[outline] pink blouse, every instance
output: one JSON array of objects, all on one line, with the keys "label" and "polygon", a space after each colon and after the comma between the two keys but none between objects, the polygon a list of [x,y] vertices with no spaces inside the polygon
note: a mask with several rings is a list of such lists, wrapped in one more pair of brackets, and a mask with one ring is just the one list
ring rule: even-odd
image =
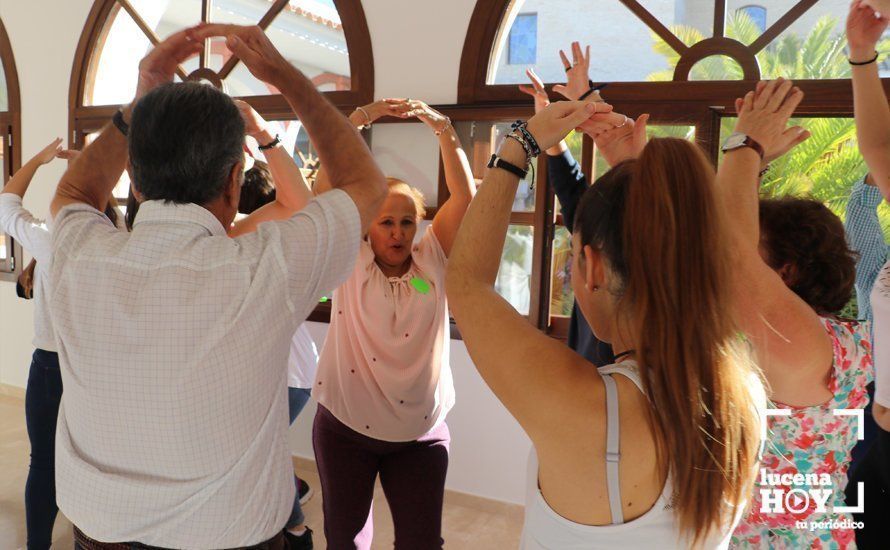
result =
[{"label": "pink blouse", "polygon": [[403,277],[386,277],[374,261],[374,254],[369,243],[362,243],[355,269],[350,279],[334,292],[330,328],[320,357],[318,374],[314,388],[318,401],[343,423],[355,431],[376,439],[395,442],[416,440],[443,421],[455,400],[449,357],[450,328],[444,282],[447,259],[431,227],[412,250],[412,266]]}]

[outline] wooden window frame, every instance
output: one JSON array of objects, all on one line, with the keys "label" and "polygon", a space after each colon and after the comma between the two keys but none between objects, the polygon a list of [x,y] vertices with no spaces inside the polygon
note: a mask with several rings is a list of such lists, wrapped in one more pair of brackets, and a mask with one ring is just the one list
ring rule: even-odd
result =
[{"label": "wooden window frame", "polygon": [[[0,134],[3,138],[3,159],[0,163],[0,185],[4,184],[21,167],[21,102],[17,70],[9,38],[1,19],[0,22],[0,58],[5,76],[8,102],[8,110],[0,112]],[[7,258],[0,260],[0,280],[15,281],[23,268],[22,264],[23,254],[21,246],[9,236],[8,243]]]},{"label": "wooden window frame", "polygon": [[[91,63],[95,54],[104,44],[111,20],[119,10],[125,10],[154,44],[158,39],[141,19],[128,0],[97,0],[88,16],[76,50],[69,88],[69,146],[76,149],[84,147],[87,134],[100,131],[108,124],[121,105],[85,105],[84,98],[90,95],[96,67]],[[343,25],[350,62],[350,90],[322,92],[344,115],[352,112],[356,107],[372,102],[374,95],[374,67],[371,40],[361,0],[333,0]],[[296,115],[282,95],[239,96],[268,121],[297,120]],[[187,75],[181,68],[178,72],[183,80],[206,79],[218,85],[238,62],[233,56],[218,73],[204,67],[203,55],[199,62],[199,69]],[[275,0],[257,24],[265,29],[287,5],[289,0]],[[307,320],[325,322],[330,320],[330,302],[320,304]],[[209,16],[213,0],[202,0],[202,19],[206,20]]]},{"label": "wooden window frame", "polygon": [[[623,4],[640,20],[680,55],[672,82],[617,82],[609,84],[608,99],[616,111],[632,117],[650,113],[650,125],[687,125],[696,127],[696,141],[716,164],[718,156],[721,118],[736,115],[734,100],[752,90],[762,76],[755,56],[815,5],[817,0],[800,0],[770,26],[749,46],[725,36],[726,0],[715,0],[713,35],[688,47],[636,0],[613,0]],[[496,42],[510,29],[503,28],[518,0],[479,0],[476,4],[468,29],[460,64],[457,105],[437,107],[454,120],[483,120],[491,118],[528,118],[533,112],[529,98],[514,85],[495,85],[487,82]],[[535,249],[533,281],[538,282],[539,288],[533,288],[530,323],[556,338],[567,339],[569,318],[550,316],[553,236],[562,219],[555,211],[552,186],[546,179],[546,161],[539,160],[538,167],[545,170],[538,180],[538,190],[547,196],[537,198],[534,216]],[[794,80],[806,96],[794,115],[803,117],[840,117],[853,115],[852,82],[848,79],[825,79],[821,80]],[[694,65],[703,59],[715,55],[727,56],[736,61],[743,70],[744,81],[689,81],[690,73]],[[592,140],[584,135],[580,165],[590,182],[595,154]],[[890,93],[890,79],[883,79],[884,91]]]}]

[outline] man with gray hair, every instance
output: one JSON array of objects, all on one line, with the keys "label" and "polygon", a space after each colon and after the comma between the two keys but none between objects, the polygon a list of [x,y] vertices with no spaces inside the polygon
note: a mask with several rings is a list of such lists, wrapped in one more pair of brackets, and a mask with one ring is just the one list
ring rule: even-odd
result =
[{"label": "man with gray hair", "polygon": [[[134,543],[162,548],[285,548],[283,530],[295,495],[287,436],[286,364],[291,337],[322,296],[339,285],[351,274],[361,238],[386,195],[386,182],[359,133],[271,43],[259,27],[206,25],[173,34],[141,60],[136,99],[123,109],[63,175],[51,207],[54,220],[51,311],[57,334],[64,393],[59,414],[56,451],[59,507],[74,524],[77,544],[84,548],[117,548]],[[232,240],[225,234],[237,210],[243,171],[243,122],[232,100],[212,87],[194,83],[171,84],[176,65],[199,52],[210,36],[226,36],[228,46],[255,76],[280,90],[310,134],[335,187],[288,220],[263,223],[256,232]],[[141,203],[131,234],[116,229],[101,212],[127,162],[132,168],[134,194]]]}]

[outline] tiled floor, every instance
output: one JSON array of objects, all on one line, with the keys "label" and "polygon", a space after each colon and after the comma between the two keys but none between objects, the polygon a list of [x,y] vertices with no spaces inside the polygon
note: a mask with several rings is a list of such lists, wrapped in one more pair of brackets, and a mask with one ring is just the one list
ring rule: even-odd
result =
[{"label": "tiled floor", "polygon": [[[23,493],[27,472],[29,447],[24,419],[24,404],[21,398],[0,394],[0,550],[23,548],[25,543],[25,530]],[[463,550],[487,550],[517,548],[522,522],[522,507],[497,503],[450,492],[446,497],[443,521],[446,547]],[[321,499],[318,477],[311,462],[300,461],[296,470],[317,492],[305,507],[309,525],[315,532],[315,546],[320,549],[325,547],[322,524]],[[374,507],[375,537],[373,549],[387,549],[393,547],[393,532],[390,514],[379,485]],[[54,531],[54,548],[69,549],[73,547],[71,524],[60,515]]]}]

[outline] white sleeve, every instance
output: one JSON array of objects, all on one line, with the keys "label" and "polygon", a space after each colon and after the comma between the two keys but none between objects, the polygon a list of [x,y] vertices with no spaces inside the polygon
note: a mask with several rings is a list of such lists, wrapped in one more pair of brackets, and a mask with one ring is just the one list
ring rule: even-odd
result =
[{"label": "white sleeve", "polygon": [[35,258],[38,262],[45,263],[52,259],[52,245],[50,232],[45,222],[36,218],[22,206],[22,199],[19,195],[12,193],[0,193],[0,231],[11,236],[22,245],[25,250]]}]

